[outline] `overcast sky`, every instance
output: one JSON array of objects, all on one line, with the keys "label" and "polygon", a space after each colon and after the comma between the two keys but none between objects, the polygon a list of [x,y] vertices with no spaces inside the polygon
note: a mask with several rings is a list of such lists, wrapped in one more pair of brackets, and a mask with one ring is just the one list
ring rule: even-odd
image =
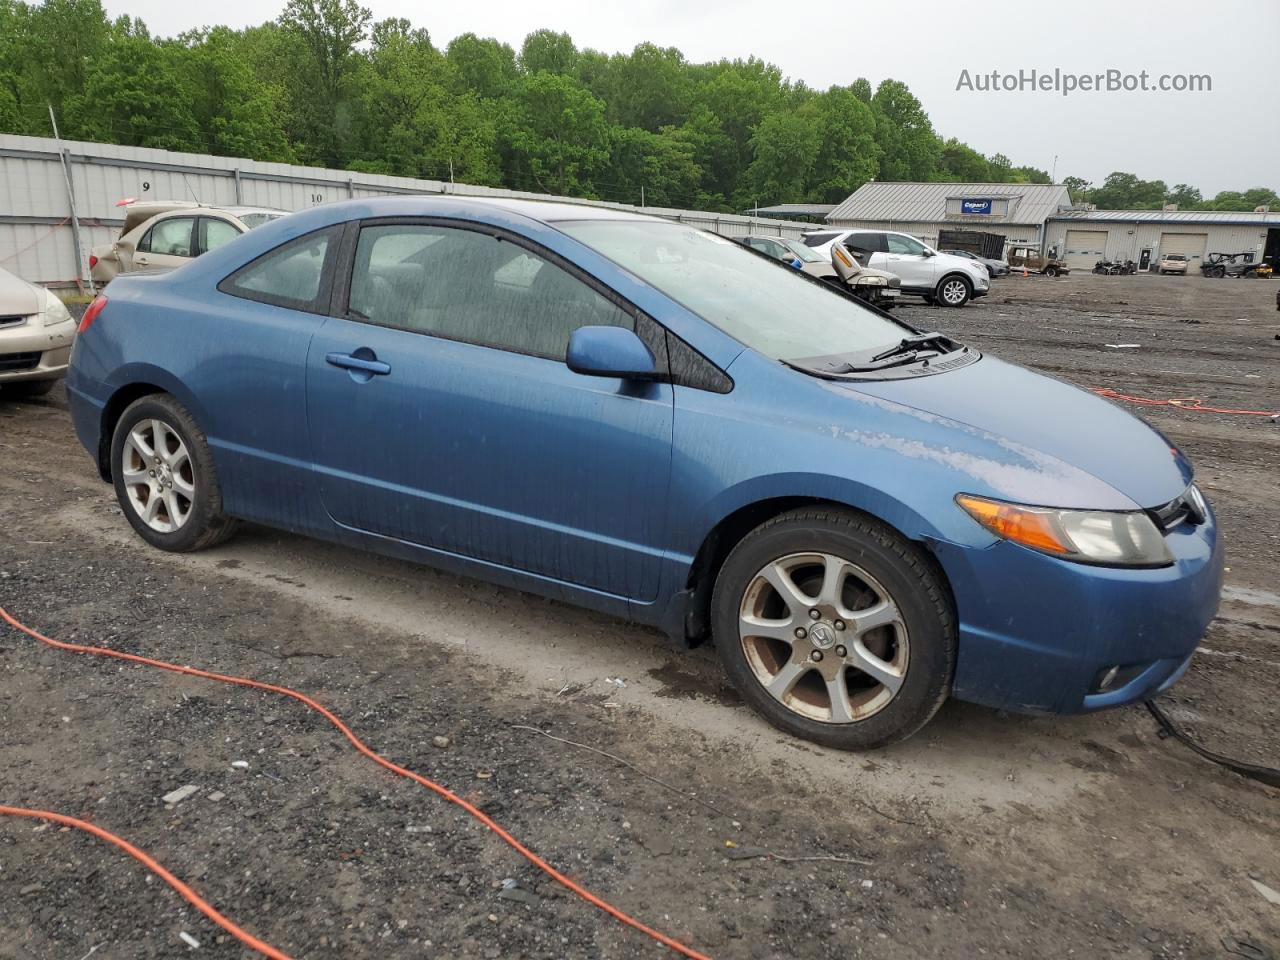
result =
[{"label": "overcast sky", "polygon": [[[875,4],[826,0],[798,4],[776,0],[539,0],[489,0],[483,3],[416,3],[409,0],[363,0],[377,19],[400,16],[428,29],[439,48],[464,31],[495,37],[517,48],[527,32],[543,27],[570,33],[578,45],[615,53],[645,41],[679,48],[692,62],[757,55],[780,66],[785,74],[818,89],[866,76],[873,85],[888,77],[904,81],[922,102],[940,135],[955,136],[988,155],[1001,151],[1017,163],[1056,170],[1058,180],[1072,175],[1099,182],[1114,170],[1196,186],[1209,196],[1221,190],[1264,186],[1280,190],[1280,126],[1275,110],[1280,52],[1280,3],[1167,0],[1146,4],[1090,0],[1033,4],[963,0],[883,0]],[[1209,74],[1210,92],[998,92],[957,91],[962,69],[977,75],[1035,70],[1052,74],[1055,68],[1082,75],[1114,69],[1134,76],[1146,69],[1154,85],[1162,74]],[[212,8],[220,22],[237,27],[263,22],[280,9],[256,0],[222,0],[216,5],[176,4],[169,0],[105,0],[109,15],[138,15],[160,36],[207,24]]]}]

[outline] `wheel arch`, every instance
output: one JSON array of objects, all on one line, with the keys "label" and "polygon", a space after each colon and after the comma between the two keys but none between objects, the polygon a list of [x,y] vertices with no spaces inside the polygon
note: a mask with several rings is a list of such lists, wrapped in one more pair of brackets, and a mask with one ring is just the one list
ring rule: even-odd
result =
[{"label": "wheel arch", "polygon": [[916,547],[922,558],[937,575],[945,590],[954,616],[956,604],[949,578],[930,545],[936,539],[926,521],[904,504],[883,495],[880,502],[873,504],[860,496],[835,497],[811,494],[764,496],[742,503],[719,518],[705,534],[688,569],[688,574],[675,606],[677,616],[667,631],[689,646],[697,646],[710,637],[711,596],[719,572],[734,547],[755,528],[776,517],[796,509],[807,507],[836,509],[859,514],[881,523]]},{"label": "wheel arch", "polygon": [[121,416],[130,404],[145,396],[157,394],[166,394],[172,396],[185,407],[198,424],[205,425],[203,412],[190,394],[177,379],[163,369],[147,365],[132,365],[120,371],[120,381],[103,406],[100,423],[97,457],[99,472],[104,481],[111,482],[110,452],[115,428]]}]

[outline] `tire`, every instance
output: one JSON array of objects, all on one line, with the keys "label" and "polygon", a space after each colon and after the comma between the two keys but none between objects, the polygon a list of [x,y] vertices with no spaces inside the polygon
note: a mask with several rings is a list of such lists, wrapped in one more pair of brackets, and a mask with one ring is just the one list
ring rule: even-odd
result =
[{"label": "tire", "polygon": [[[729,677],[748,704],[779,730],[822,745],[845,750],[874,749],[909,737],[929,721],[949,694],[957,649],[955,620],[941,579],[917,548],[879,522],[850,510],[817,507],[792,510],[757,527],[733,549],[718,574],[712,598],[713,634],[717,653]],[[859,628],[858,613],[874,610],[895,620]],[[828,569],[842,571],[839,602],[833,589],[823,594]],[[767,572],[795,590],[789,604],[765,576]],[[772,637],[747,633],[741,625],[768,622]],[[869,665],[878,675],[858,670],[857,663]],[[777,697],[765,687],[771,683],[779,687]]]},{"label": "tire", "polygon": [[1050,266],[1045,268],[1044,272],[1045,276],[1052,278],[1056,277],[1058,275],[1058,271],[1056,267]]},{"label": "tire", "polygon": [[36,398],[48,395],[57,383],[56,379],[48,379],[46,380],[39,380],[19,381],[6,384],[0,387],[7,396],[19,398]]},{"label": "tire", "polygon": [[944,306],[957,308],[962,307],[968,302],[972,294],[972,287],[969,281],[963,277],[954,274],[945,277],[940,281],[933,295],[936,302]]},{"label": "tire", "polygon": [[190,552],[211,547],[225,540],[234,531],[235,521],[223,513],[220,489],[206,437],[187,410],[168,394],[150,394],[132,403],[119,418],[112,439],[110,458],[112,479],[118,501],[126,518],[140,537],[153,546],[170,552]]}]

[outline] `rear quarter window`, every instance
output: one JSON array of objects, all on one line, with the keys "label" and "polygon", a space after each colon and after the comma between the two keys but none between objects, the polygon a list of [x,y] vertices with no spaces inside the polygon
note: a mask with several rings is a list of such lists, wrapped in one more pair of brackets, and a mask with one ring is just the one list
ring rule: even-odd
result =
[{"label": "rear quarter window", "polygon": [[236,297],[309,312],[327,312],[341,225],[323,229],[292,240],[260,256],[224,279],[218,286],[219,291]]}]

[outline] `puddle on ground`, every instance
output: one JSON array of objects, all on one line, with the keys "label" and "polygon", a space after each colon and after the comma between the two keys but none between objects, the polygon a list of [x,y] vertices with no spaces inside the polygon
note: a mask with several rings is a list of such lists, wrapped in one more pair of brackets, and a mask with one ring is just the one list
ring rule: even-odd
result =
[{"label": "puddle on ground", "polygon": [[662,666],[648,670],[648,675],[661,684],[661,688],[654,691],[656,696],[672,699],[702,699],[728,706],[736,706],[742,703],[741,697],[725,682],[702,677],[679,669],[674,661],[669,661]]}]

